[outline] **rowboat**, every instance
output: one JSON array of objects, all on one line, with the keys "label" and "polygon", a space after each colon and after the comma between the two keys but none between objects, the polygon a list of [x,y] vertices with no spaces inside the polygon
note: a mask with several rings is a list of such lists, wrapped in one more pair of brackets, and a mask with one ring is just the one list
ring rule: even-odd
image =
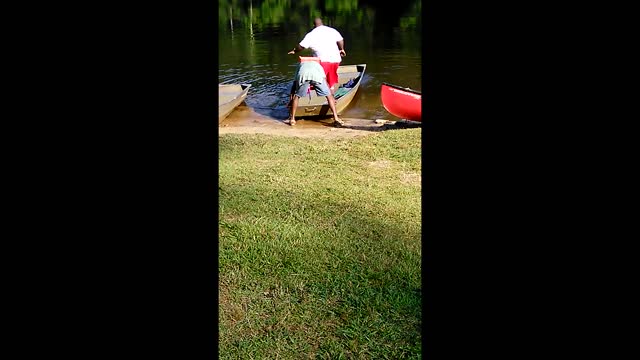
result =
[{"label": "rowboat", "polygon": [[384,107],[387,111],[393,115],[403,119],[421,122],[421,93],[422,92],[386,83],[383,83],[381,87],[381,100]]},{"label": "rowboat", "polygon": [[249,89],[251,85],[249,84],[219,84],[219,92],[218,96],[219,102],[219,123],[223,121],[239,104],[243,102],[247,95]]},{"label": "rowboat", "polygon": [[[355,65],[349,65],[339,66],[337,71],[338,75],[338,87],[335,94],[336,104],[336,110],[339,116],[352,101],[361,83],[366,69],[366,64],[359,64]],[[298,99],[298,105],[295,116],[297,117],[318,116],[325,116],[332,115],[332,113],[325,96],[317,96],[314,90],[311,90],[308,96]]]}]

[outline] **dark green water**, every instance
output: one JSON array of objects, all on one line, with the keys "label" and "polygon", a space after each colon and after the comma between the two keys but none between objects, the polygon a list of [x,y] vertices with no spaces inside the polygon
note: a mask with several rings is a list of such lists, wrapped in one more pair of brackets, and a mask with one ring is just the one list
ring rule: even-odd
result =
[{"label": "dark green water", "polygon": [[343,58],[341,65],[366,63],[367,67],[364,79],[354,100],[341,116],[345,117],[374,119],[378,118],[397,119],[384,110],[380,100],[380,84],[385,82],[421,90],[422,25],[421,20],[421,0],[403,0],[390,2],[355,0],[331,0],[327,1],[305,0],[253,0],[239,1],[228,0],[219,2],[219,83],[250,83],[252,86],[245,103],[256,112],[278,119],[286,118],[288,113],[286,106],[289,89],[299,55],[310,56],[310,49],[294,55],[286,55],[313,27],[313,19],[319,15],[326,25],[336,28],[344,37],[347,56]]}]

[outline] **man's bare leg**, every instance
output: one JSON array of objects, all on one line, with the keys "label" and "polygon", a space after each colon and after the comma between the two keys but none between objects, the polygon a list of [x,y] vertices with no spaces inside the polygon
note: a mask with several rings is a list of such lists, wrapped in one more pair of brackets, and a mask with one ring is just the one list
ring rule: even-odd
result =
[{"label": "man's bare leg", "polygon": [[291,110],[290,111],[289,124],[292,126],[296,124],[295,115],[297,109],[299,97],[297,95],[293,95]]},{"label": "man's bare leg", "polygon": [[333,95],[330,95],[326,97],[329,104],[329,106],[332,112],[334,120],[334,122],[340,125],[344,125],[344,122],[339,118],[336,110],[335,101]]}]

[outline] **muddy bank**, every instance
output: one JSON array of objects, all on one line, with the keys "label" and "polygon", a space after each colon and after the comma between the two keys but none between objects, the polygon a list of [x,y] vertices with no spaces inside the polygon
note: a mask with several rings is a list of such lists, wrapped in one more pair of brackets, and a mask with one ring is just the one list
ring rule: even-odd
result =
[{"label": "muddy bank", "polygon": [[295,126],[288,125],[285,119],[272,117],[258,113],[243,103],[234,110],[219,126],[219,134],[254,134],[258,133],[284,136],[307,137],[323,137],[327,138],[365,136],[381,131],[401,129],[421,127],[421,123],[400,121],[395,122],[382,119],[360,119],[341,117],[346,124],[342,127],[335,127],[331,116],[324,119],[310,119],[298,118]]}]

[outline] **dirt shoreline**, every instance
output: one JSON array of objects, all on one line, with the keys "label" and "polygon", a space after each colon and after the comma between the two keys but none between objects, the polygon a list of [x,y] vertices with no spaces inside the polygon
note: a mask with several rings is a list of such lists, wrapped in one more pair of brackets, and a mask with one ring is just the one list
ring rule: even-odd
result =
[{"label": "dirt shoreline", "polygon": [[397,122],[384,119],[359,119],[342,117],[345,123],[344,127],[334,127],[331,117],[319,120],[297,119],[296,126],[291,126],[281,119],[277,119],[257,113],[252,109],[243,104],[237,108],[224,120],[219,125],[219,135],[230,134],[263,134],[284,136],[326,138],[349,137],[364,136],[387,130],[421,127],[421,123],[399,121]]}]

